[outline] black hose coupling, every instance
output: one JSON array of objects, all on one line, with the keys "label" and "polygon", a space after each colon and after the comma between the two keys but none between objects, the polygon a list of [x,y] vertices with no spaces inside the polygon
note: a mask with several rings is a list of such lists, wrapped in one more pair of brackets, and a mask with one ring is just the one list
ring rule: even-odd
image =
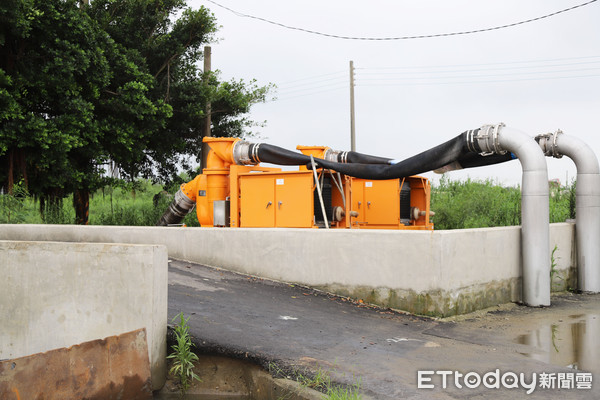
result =
[{"label": "black hose coupling", "polygon": [[494,154],[503,155],[508,151],[502,148],[499,142],[499,135],[500,131],[505,125],[503,122],[495,125],[485,125],[477,129],[466,131],[466,142],[468,150],[472,152],[477,153],[481,156],[489,156]]}]

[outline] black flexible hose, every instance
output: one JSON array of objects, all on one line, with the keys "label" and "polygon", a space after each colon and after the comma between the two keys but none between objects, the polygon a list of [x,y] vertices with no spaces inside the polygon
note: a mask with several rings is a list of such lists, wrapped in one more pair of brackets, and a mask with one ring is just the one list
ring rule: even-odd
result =
[{"label": "black flexible hose", "polygon": [[[304,165],[310,162],[310,157],[303,154],[292,151],[277,146],[261,143],[263,144],[252,144],[250,148],[250,152],[256,154],[258,158],[252,161],[259,162],[265,162],[280,165]],[[337,156],[337,161],[341,163],[381,164],[389,165],[389,162],[393,159],[369,155],[352,151],[340,152]]]},{"label": "black flexible hose", "polygon": [[327,168],[351,176],[366,179],[381,180],[399,178],[415,175],[433,170],[442,167],[455,161],[461,157],[469,153],[466,142],[466,131],[458,136],[442,144],[393,165],[369,164],[345,164],[335,163],[319,159],[315,160],[318,166]]},{"label": "black flexible hose", "polygon": [[263,162],[281,165],[304,165],[310,163],[310,157],[303,154],[285,149],[277,146],[262,143],[260,144],[252,144],[250,150],[251,154],[255,154],[259,158],[252,161],[256,162]]},{"label": "black flexible hose", "polygon": [[364,154],[353,151],[349,151],[338,154],[338,162],[352,163],[371,164],[385,164],[389,165],[392,159]]},{"label": "black flexible hose", "polygon": [[[513,154],[483,156],[472,152],[467,145],[467,132],[463,132],[455,138],[393,165],[388,164],[391,159],[352,152],[348,152],[347,163],[334,162],[316,158],[314,159],[317,167],[324,167],[354,177],[366,179],[380,180],[400,178],[419,174],[437,169],[457,161],[464,168],[469,168],[495,164],[508,161],[514,158]],[[311,168],[309,156],[288,150],[277,146],[266,144],[253,144],[252,153],[256,155],[254,162],[264,162],[281,165],[306,165]]]},{"label": "black flexible hose", "polygon": [[469,168],[485,166],[497,164],[516,159],[516,156],[512,153],[508,152],[503,155],[495,154],[487,156],[482,156],[476,153],[469,153],[461,157],[457,161],[461,166],[463,168]]}]

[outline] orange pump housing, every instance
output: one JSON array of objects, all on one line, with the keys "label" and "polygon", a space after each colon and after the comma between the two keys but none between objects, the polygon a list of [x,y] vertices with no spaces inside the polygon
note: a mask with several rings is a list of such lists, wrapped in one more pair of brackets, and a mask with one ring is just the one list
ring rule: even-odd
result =
[{"label": "orange pump housing", "polygon": [[[317,179],[321,189],[324,206],[321,205],[313,171],[301,166],[296,171],[287,171],[277,168],[235,164],[233,153],[234,144],[241,139],[233,138],[203,138],[211,149],[207,157],[207,167],[193,180],[180,186],[182,191],[191,201],[196,202],[196,213],[201,226],[313,228],[391,229],[428,230],[434,229],[430,218],[430,184],[427,178],[419,176],[387,180],[370,180],[351,177],[329,170],[317,169]],[[298,151],[321,159],[329,148],[322,146],[297,146]],[[322,211],[325,207],[325,219]]]}]

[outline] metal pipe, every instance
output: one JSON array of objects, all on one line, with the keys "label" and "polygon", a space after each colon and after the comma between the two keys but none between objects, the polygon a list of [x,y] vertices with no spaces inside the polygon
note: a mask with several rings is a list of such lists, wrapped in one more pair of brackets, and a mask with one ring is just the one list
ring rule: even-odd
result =
[{"label": "metal pipe", "polygon": [[578,289],[587,292],[600,292],[600,169],[597,157],[592,149],[579,139],[562,133],[560,130],[552,134],[540,135],[536,139],[546,155],[561,158],[563,154],[572,159],[576,166],[577,170],[576,201],[576,235],[578,282]]},{"label": "metal pipe", "polygon": [[310,159],[316,187],[324,220],[325,228],[329,230],[329,224],[328,222],[326,210],[324,204],[321,188],[317,174],[316,169],[316,165],[314,161],[314,157],[310,154]]},{"label": "metal pipe", "polygon": [[515,154],[521,163],[523,171],[522,182],[522,200],[521,207],[522,219],[521,238],[523,270],[522,274],[523,288],[523,302],[530,306],[550,306],[550,261],[549,238],[549,196],[547,166],[544,155],[539,146],[531,137],[517,130],[506,128],[504,124],[486,125],[477,130],[470,131],[467,136],[467,144],[470,151],[483,155],[494,154],[504,154],[509,151]]}]

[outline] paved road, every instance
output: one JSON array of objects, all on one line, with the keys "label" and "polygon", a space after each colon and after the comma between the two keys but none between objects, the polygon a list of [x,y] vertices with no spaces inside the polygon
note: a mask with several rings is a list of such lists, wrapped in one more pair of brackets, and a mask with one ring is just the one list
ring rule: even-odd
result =
[{"label": "paved road", "polygon": [[[348,384],[360,382],[361,392],[374,399],[581,399],[600,398],[600,373],[591,390],[579,389],[547,390],[536,386],[532,394],[527,396],[525,388],[502,389],[511,383],[507,372],[523,373],[527,384],[531,383],[532,373],[536,373],[539,385],[540,373],[573,373],[577,371],[540,362],[523,354],[540,353],[529,345],[517,343],[514,325],[526,321],[558,318],[557,314],[573,315],[572,307],[583,313],[600,309],[600,296],[573,296],[566,300],[557,300],[550,309],[534,309],[519,307],[493,313],[490,318],[477,316],[460,322],[438,321],[371,307],[302,287],[264,280],[187,262],[171,260],[169,270],[169,319],[181,312],[190,317],[189,324],[198,351],[249,359],[265,367],[275,365],[287,373],[304,370],[315,371],[319,368],[330,370],[336,382]],[[456,386],[454,370],[465,374],[472,371],[480,376],[497,370],[498,378],[506,378],[505,382],[498,382],[499,388],[487,388],[482,384],[474,388],[467,388],[461,377],[458,382],[462,389]],[[417,388],[418,370],[425,371],[452,371],[444,390],[441,375],[429,375],[433,389]],[[496,379],[491,374],[488,378],[489,386],[495,386]],[[473,386],[477,383],[475,375],[471,375]]]}]

